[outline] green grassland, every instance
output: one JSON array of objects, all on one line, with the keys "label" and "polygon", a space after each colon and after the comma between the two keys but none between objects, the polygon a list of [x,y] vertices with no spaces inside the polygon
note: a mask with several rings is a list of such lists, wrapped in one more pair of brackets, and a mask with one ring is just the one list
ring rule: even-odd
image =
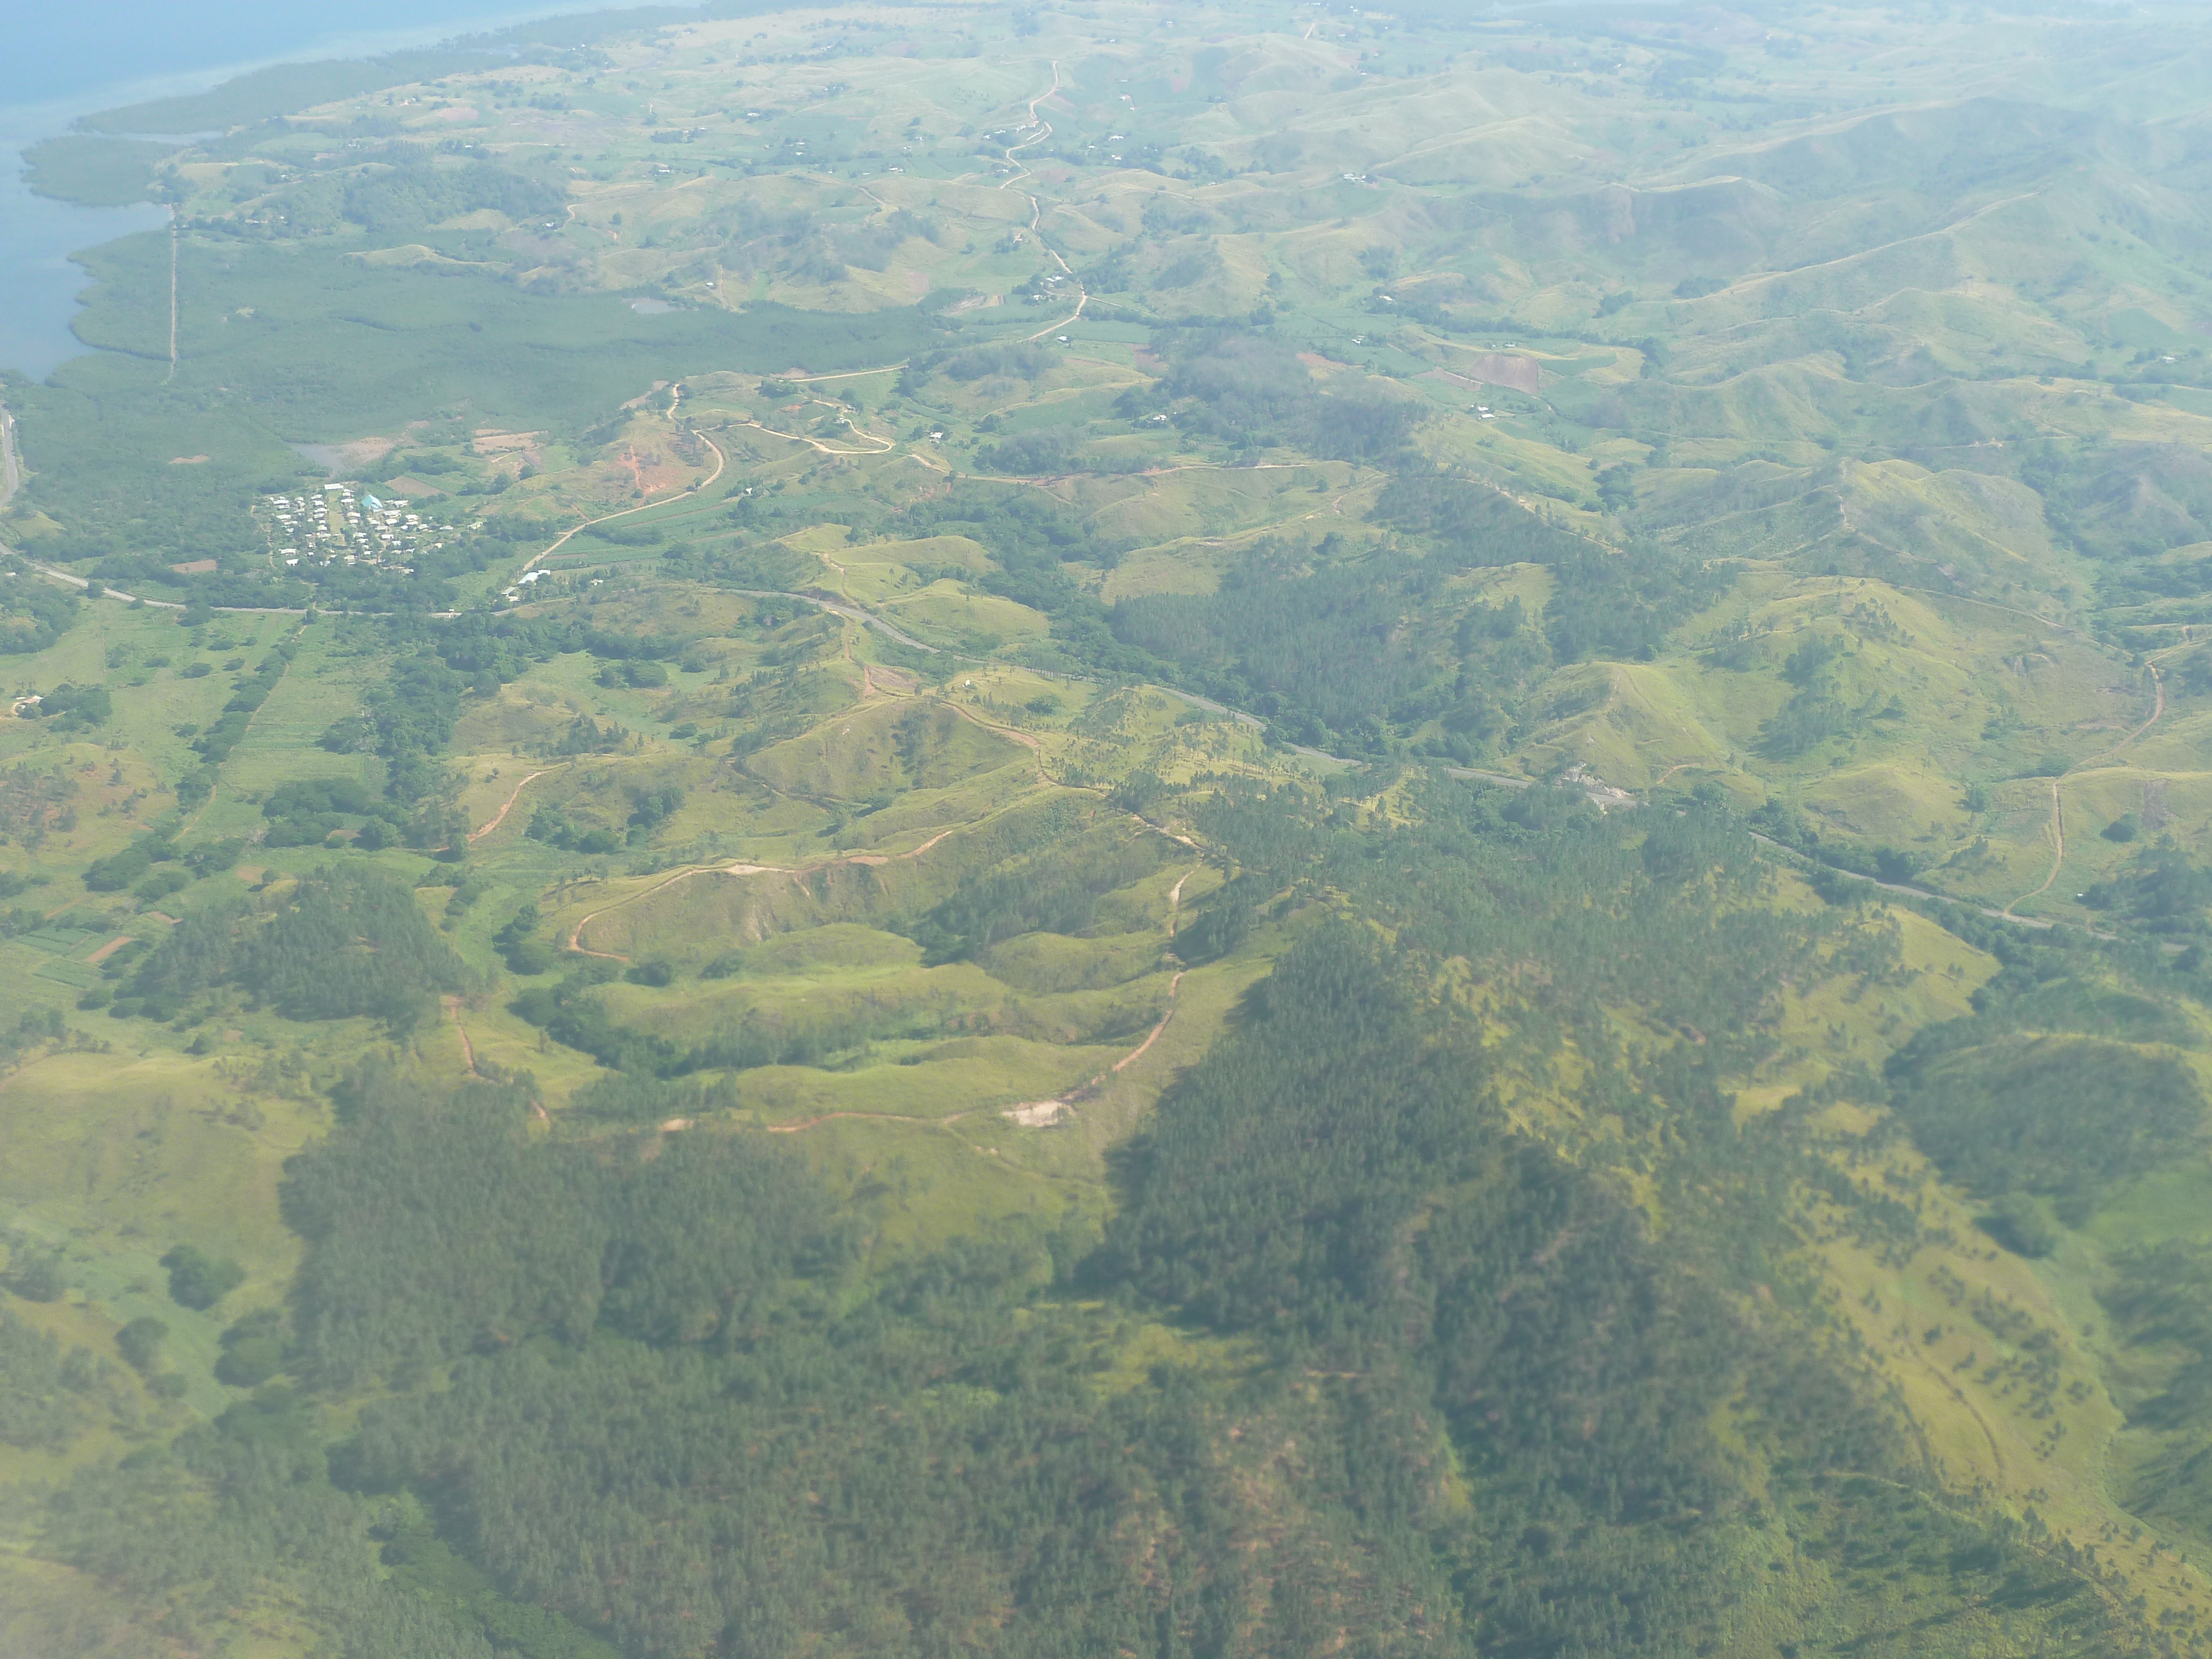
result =
[{"label": "green grassland", "polygon": [[[681,1656],[747,1653],[2177,1654],[2212,1641],[2212,416],[2202,122],[2212,37],[2178,14],[1302,12],[873,8],[613,13],[362,64],[294,66],[100,119],[33,154],[33,187],[77,201],[170,201],[177,228],[89,252],[82,355],[40,386],[5,380],[27,477],[0,510],[11,715],[0,720],[0,1481],[8,1487],[0,1628],[24,1652]],[[422,515],[414,571],[301,575],[270,556],[265,498],[330,479]],[[163,1259],[186,1245],[239,1270],[201,1307]]]},{"label": "green grassland", "polygon": [[[684,1047],[748,1030],[836,1026],[853,1033],[810,1062],[757,1065],[736,1074],[720,1121],[793,1131],[815,1163],[857,1192],[892,1170],[876,1227],[880,1267],[983,1227],[1100,1215],[1105,1158],[1176,1074],[1201,1057],[1245,992],[1316,915],[1292,910],[1228,958],[1167,983],[1170,910],[1203,908],[1221,887],[1202,857],[1091,795],[1045,786],[1022,747],[956,714],[1029,724],[1048,774],[1102,751],[1165,776],[1192,775],[1188,746],[1249,730],[1228,721],[1181,722],[1167,697],[1074,689],[1057,717],[1027,714],[1040,680],[1002,672],[959,677],[950,697],[858,686],[818,633],[808,678],[842,688],[829,708],[799,688],[805,731],[723,760],[658,737],[562,762],[512,792],[576,714],[653,732],[714,691],[602,686],[587,653],[558,656],[476,704],[453,736],[453,766],[471,778],[466,819],[487,823],[512,796],[517,804],[451,875],[416,851],[354,854],[416,883],[422,908],[488,984],[501,979],[500,932],[518,905],[536,899],[547,942],[672,964],[665,984],[611,982],[592,994],[615,1024]],[[18,1249],[66,1235],[74,1308],[94,1333],[149,1311],[171,1328],[162,1361],[191,1382],[177,1404],[149,1402],[130,1434],[156,1435],[182,1411],[216,1413],[234,1396],[207,1378],[222,1322],[173,1317],[152,1261],[175,1237],[234,1256],[248,1273],[225,1313],[274,1300],[298,1249],[277,1222],[276,1171],[329,1117],[308,1086],[377,1039],[233,1003],[175,1023],[87,1021],[94,1043],[36,1059],[13,1079]],[[1869,1310],[1909,1308],[1914,1340],[1869,1319],[1860,1339],[1899,1369],[1899,1395],[1948,1486],[2014,1493],[2056,1540],[2103,1536],[2118,1496],[2102,1483],[2106,1457],[2150,1458],[2102,1391],[2153,1360],[2073,1337],[2053,1298],[2088,1294],[2124,1234],[2086,1236],[2038,1269],[1980,1243],[1972,1210],[1923,1161],[1869,1152],[1840,1104],[1825,1121],[1851,1180],[1919,1194],[1922,1241],[1908,1270],[1831,1199],[1805,1211],[1824,1280]],[[1779,1027],[1783,1047],[1743,1078],[1746,1107],[1881,1063],[1915,1031],[1964,1015],[1991,960],[1916,915],[1898,914],[1904,948],[1875,990],[1857,969],[1816,978]],[[931,967],[908,927],[970,880],[1043,855],[1101,868],[1116,847],[1145,850],[1078,935],[1025,933],[969,959]],[[512,990],[474,994],[409,1040],[416,1064],[436,1074],[513,1067],[564,1124],[588,1134],[590,1089],[608,1074],[517,1015]],[[692,604],[684,583],[629,589],[595,607],[619,636],[705,629],[684,647],[741,671],[805,621],[752,635],[749,605]],[[676,781],[687,797],[655,839],[714,854],[673,868],[632,847],[628,874],[538,843],[521,830],[538,811],[611,823],[632,793]],[[350,775],[272,695],[187,843],[229,831],[216,816],[297,776]],[[1814,1629],[1846,1598],[1864,1622],[1888,1595],[1924,1625],[1936,1584],[1854,1583],[1813,1565],[1757,1621]],[[326,622],[290,665],[327,714],[373,690],[376,671]],[[2021,1321],[2010,1336],[1925,1336],[1917,1327],[1986,1292]],[[2060,1332],[2063,1445],[2052,1441],[2045,1393],[2016,1406],[2012,1379],[2045,1364],[2036,1330]],[[1527,1102],[1543,1133],[1632,1145],[1571,1109],[1555,1069]],[[860,825],[900,815],[911,827],[848,851],[814,805],[872,805]],[[58,877],[118,844],[116,836],[42,848],[38,867]],[[1018,1104],[1074,1095],[1073,1111],[1031,1128],[1006,1115]],[[82,629],[128,640],[145,613],[105,606]],[[1354,806],[1381,829],[1413,805],[1388,789]],[[263,854],[279,868],[306,872],[330,852],[295,848]],[[807,803],[811,833],[771,828],[785,800]],[[1133,1066],[1112,1070],[1170,1006],[1176,1016]],[[1265,775],[1267,752],[1249,737],[1233,751],[1249,773]],[[2188,1529],[2170,1495],[2152,1506],[2168,1528]],[[95,1460],[113,1440],[83,1439],[73,1456]],[[847,623],[844,647],[866,653],[869,635]],[[284,1078],[287,1055],[309,1059],[305,1079]],[[2138,1207],[2124,1194],[2100,1229]],[[687,1115],[681,1133],[726,1133]],[[1969,1349],[1986,1373],[1956,1377]]]}]

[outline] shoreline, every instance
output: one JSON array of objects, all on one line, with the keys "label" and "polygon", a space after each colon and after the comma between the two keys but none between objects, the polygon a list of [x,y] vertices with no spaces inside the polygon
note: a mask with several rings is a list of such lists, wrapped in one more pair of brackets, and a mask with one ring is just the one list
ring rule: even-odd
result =
[{"label": "shoreline", "polygon": [[479,35],[491,34],[553,16],[627,10],[653,3],[653,0],[538,0],[492,10],[476,17],[449,17],[399,27],[356,27],[325,30],[293,46],[266,53],[231,55],[204,66],[106,80],[82,90],[39,101],[0,101],[0,145],[27,144],[67,130],[68,124],[84,117],[160,99],[191,95],[212,89],[240,76],[290,64],[366,58],[397,52],[426,49]]},{"label": "shoreline", "polygon": [[[504,6],[477,17],[452,17],[406,27],[328,29],[290,48],[264,56],[228,56],[206,67],[122,77],[40,102],[0,102],[0,368],[42,382],[63,364],[95,350],[76,337],[72,327],[90,277],[75,255],[159,226],[157,204],[95,208],[33,191],[23,176],[23,155],[41,141],[64,135],[83,118],[154,100],[208,92],[244,75],[293,64],[365,58],[497,33],[550,17],[635,9],[652,0],[538,0],[537,3]],[[186,143],[191,135],[149,135]],[[143,225],[128,221],[151,214]]]}]

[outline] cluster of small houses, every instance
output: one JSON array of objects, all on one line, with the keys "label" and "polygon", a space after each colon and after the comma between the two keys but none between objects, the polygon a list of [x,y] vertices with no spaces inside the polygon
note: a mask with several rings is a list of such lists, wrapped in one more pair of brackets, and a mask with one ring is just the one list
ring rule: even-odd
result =
[{"label": "cluster of small houses", "polygon": [[292,568],[303,562],[357,564],[388,568],[402,574],[412,574],[405,557],[446,544],[424,538],[441,531],[401,505],[388,505],[372,494],[356,496],[349,485],[332,484],[316,493],[269,495],[261,504],[274,557]]}]

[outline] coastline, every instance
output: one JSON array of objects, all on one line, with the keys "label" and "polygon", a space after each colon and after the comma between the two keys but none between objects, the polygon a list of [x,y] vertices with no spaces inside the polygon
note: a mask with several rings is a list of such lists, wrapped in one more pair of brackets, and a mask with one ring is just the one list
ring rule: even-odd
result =
[{"label": "coastline", "polygon": [[476,16],[459,15],[398,28],[342,27],[327,28],[272,52],[241,58],[228,53],[218,62],[157,75],[126,76],[37,102],[0,102],[0,367],[41,381],[63,363],[91,351],[72,330],[90,276],[74,260],[75,254],[166,223],[164,210],[151,203],[119,207],[90,207],[36,193],[24,179],[23,154],[34,144],[63,134],[85,118],[151,100],[204,92],[256,71],[295,64],[364,58],[489,34],[556,16],[632,10],[653,0],[569,0],[569,3],[502,4]]}]

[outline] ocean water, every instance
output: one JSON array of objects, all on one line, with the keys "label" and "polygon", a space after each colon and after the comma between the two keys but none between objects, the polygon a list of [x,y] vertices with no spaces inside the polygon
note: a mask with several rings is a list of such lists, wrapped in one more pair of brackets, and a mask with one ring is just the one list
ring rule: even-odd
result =
[{"label": "ocean water", "polygon": [[0,366],[41,380],[65,359],[86,349],[69,329],[88,276],[67,257],[73,250],[97,246],[135,231],[155,228],[167,222],[164,210],[149,204],[125,209],[86,209],[39,198],[24,187],[11,168],[16,145],[6,149],[12,173],[0,189]]},{"label": "ocean water", "polygon": [[0,0],[0,365],[40,379],[84,348],[69,329],[87,277],[69,254],[166,222],[158,208],[88,209],[40,198],[21,183],[21,152],[40,138],[62,131],[79,115],[142,100],[204,89],[246,69],[280,61],[355,56],[420,46],[550,15],[615,9],[644,0],[570,0],[565,4],[491,0],[331,0],[307,6],[293,0],[210,0],[187,6],[173,0],[105,0],[74,6],[47,0]]}]

